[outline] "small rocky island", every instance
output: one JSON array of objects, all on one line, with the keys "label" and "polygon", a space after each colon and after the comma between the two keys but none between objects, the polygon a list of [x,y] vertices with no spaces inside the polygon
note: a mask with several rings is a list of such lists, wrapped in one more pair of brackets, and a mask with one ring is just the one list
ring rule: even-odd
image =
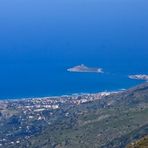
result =
[{"label": "small rocky island", "polygon": [[67,69],[67,71],[72,72],[84,72],[97,73],[103,73],[103,72],[102,68],[100,68],[88,67],[83,64]]},{"label": "small rocky island", "polygon": [[142,80],[148,81],[148,75],[142,74],[138,74],[140,75],[131,75],[127,76],[131,79]]}]

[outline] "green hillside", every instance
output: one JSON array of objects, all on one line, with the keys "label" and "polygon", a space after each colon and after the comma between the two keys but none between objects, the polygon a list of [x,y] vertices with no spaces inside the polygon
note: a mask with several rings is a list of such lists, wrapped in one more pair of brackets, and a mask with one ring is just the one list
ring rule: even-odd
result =
[{"label": "green hillside", "polygon": [[141,138],[144,135],[148,134],[148,83],[146,83],[136,87],[120,93],[111,95],[112,96],[107,97],[102,100],[95,101],[90,103],[83,104],[79,106],[72,107],[67,109],[68,116],[59,118],[53,124],[49,125],[46,129],[27,140],[20,144],[19,147],[42,148],[102,148],[120,148],[124,147],[133,141],[133,140]]}]

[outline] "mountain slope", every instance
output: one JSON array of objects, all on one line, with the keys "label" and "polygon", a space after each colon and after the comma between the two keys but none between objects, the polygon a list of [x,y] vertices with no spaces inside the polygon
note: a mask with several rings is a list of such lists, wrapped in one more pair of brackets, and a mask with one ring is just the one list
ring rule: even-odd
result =
[{"label": "mountain slope", "polygon": [[116,148],[125,147],[129,143],[134,140],[140,138],[144,135],[148,134],[148,117],[147,119],[148,111],[148,83],[140,85],[121,93],[114,94],[107,97],[102,100],[98,100],[90,103],[83,104],[78,106],[72,107],[68,109],[68,116],[60,118],[51,125],[50,125],[44,130],[39,134],[36,135],[20,144],[19,147],[45,148],[88,148],[92,147],[95,148],[104,147],[111,148],[115,147]]}]

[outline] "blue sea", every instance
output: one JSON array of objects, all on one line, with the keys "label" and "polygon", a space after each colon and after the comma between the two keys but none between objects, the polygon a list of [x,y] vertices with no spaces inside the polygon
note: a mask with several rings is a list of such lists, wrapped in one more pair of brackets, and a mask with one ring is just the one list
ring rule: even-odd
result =
[{"label": "blue sea", "polygon": [[[130,74],[148,74],[148,0],[0,0],[0,99],[32,97],[53,96],[84,92],[85,93],[90,93],[104,91],[118,90],[124,88],[128,88],[141,83],[141,81],[131,80],[126,77]],[[73,73],[67,72],[67,69],[80,64],[84,64],[90,67],[100,67],[104,69],[105,74],[87,73]]]}]

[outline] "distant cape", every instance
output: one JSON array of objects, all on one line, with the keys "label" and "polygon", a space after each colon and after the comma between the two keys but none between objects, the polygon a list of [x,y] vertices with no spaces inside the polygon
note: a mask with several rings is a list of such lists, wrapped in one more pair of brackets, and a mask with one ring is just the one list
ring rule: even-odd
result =
[{"label": "distant cape", "polygon": [[139,74],[137,75],[129,75],[128,77],[131,79],[141,80],[145,80],[148,81],[148,75],[144,74]]}]

